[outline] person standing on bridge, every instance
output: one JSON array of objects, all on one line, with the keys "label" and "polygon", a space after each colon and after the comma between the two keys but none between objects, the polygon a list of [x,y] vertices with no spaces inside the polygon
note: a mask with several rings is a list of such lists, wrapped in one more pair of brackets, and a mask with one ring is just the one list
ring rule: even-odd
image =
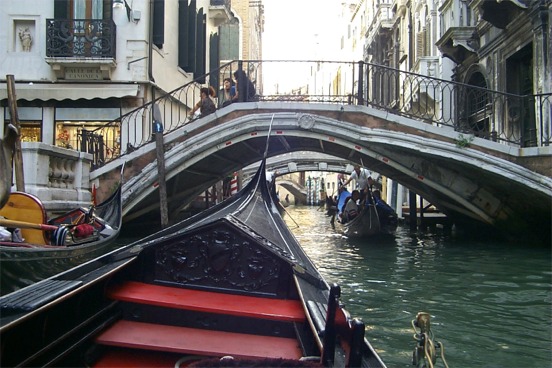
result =
[{"label": "person standing on bridge", "polygon": [[214,102],[211,98],[215,96],[215,91],[212,86],[208,88],[204,87],[200,89],[200,100],[194,107],[189,114],[190,118],[193,118],[195,113],[199,109],[200,111],[200,117],[204,117],[216,111],[216,107]]},{"label": "person standing on bridge", "polygon": [[234,72],[234,76],[236,83],[236,94],[233,99],[234,102],[250,102],[256,100],[256,91],[253,82],[249,79],[244,71],[239,69]]},{"label": "person standing on bridge", "polygon": [[232,79],[232,78],[227,77],[229,78],[225,78],[223,83],[223,87],[220,94],[219,103],[219,107],[224,107],[232,103],[234,98],[236,94],[236,88]]},{"label": "person standing on bridge", "polygon": [[360,192],[360,196],[361,204],[374,182],[371,175],[370,171],[364,168],[361,168],[358,164],[354,166],[354,170],[351,173],[349,178],[343,183],[343,187],[348,185],[353,179],[356,180],[357,185]]}]

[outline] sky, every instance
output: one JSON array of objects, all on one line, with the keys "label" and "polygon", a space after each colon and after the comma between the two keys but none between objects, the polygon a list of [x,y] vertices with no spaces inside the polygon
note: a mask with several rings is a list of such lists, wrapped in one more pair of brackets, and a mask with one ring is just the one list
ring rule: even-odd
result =
[{"label": "sky", "polygon": [[[340,1],[332,0],[263,0],[265,19],[265,26],[263,34],[263,60],[319,60],[324,51],[321,47],[329,40],[340,32],[335,29],[336,6],[340,5]],[[297,64],[287,64],[287,67],[282,67],[281,62],[278,68],[275,64],[265,63],[263,74],[265,81],[265,93],[273,93],[276,83],[280,93],[293,88],[300,86],[306,72]]]}]

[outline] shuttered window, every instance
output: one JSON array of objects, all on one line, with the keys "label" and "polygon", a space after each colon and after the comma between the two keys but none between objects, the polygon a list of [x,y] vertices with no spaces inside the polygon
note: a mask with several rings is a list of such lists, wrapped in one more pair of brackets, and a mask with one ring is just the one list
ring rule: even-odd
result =
[{"label": "shuttered window", "polygon": [[155,0],[153,3],[153,41],[152,39],[153,44],[159,48],[162,48],[164,43],[164,31],[165,9],[165,0]]},{"label": "shuttered window", "polygon": [[178,36],[178,66],[184,70],[188,70],[189,65],[188,63],[190,51],[190,40],[188,35],[189,31],[188,27],[189,11],[188,0],[179,0],[179,18],[178,25],[179,29]]}]

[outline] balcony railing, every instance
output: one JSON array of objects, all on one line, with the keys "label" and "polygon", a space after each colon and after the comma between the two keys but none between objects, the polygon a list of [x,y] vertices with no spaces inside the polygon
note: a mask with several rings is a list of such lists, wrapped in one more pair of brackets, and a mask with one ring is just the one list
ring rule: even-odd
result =
[{"label": "balcony railing", "polygon": [[116,54],[116,26],[112,20],[92,19],[47,19],[46,26],[46,57],[66,57],[107,58],[115,58]]},{"label": "balcony railing", "polygon": [[[522,96],[495,91],[472,85],[453,82],[420,74],[403,71],[380,65],[360,62],[304,61],[233,61],[195,80],[204,79],[207,83],[230,76],[238,69],[244,70],[252,82],[262,81],[260,70],[265,74],[279,66],[289,75],[301,71],[308,79],[295,93],[287,92],[283,94],[257,94],[255,101],[286,101],[291,102],[365,105],[422,121],[435,126],[451,127],[456,131],[518,147],[539,147],[552,145],[551,123],[552,113],[552,94],[546,94]],[[122,155],[127,154],[152,141],[154,132],[154,109],[162,122],[164,134],[172,132],[189,122],[188,113],[198,100],[201,84],[190,82],[122,116],[118,119],[90,132],[80,146],[84,150],[94,155],[94,166],[98,167]],[[108,151],[101,139],[91,139],[91,136],[107,136],[107,130],[119,131],[122,138],[117,150]],[[335,85],[335,70],[339,70],[342,76],[340,85]],[[257,84],[256,91],[268,90]]]}]

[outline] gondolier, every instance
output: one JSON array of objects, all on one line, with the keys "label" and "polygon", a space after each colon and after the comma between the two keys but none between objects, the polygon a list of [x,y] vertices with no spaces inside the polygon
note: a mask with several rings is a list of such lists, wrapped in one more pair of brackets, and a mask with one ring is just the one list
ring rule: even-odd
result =
[{"label": "gondolier", "polygon": [[371,171],[361,167],[358,164],[354,166],[354,170],[351,172],[350,176],[343,184],[343,186],[347,186],[353,179],[356,180],[357,185],[360,192],[360,196],[361,202],[366,196],[367,192],[373,184],[374,182]]}]

